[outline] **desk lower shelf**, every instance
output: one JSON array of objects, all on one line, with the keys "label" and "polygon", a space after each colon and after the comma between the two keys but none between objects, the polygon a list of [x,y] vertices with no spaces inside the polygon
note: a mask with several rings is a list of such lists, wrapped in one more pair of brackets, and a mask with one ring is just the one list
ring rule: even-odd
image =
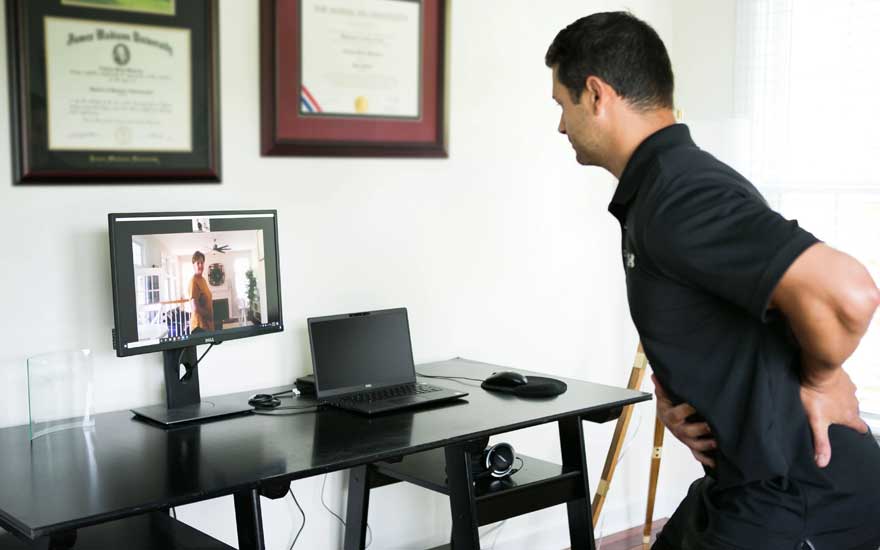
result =
[{"label": "desk lower shelf", "polygon": [[[477,521],[481,526],[585,497],[584,488],[580,470],[555,464],[531,457],[520,455],[522,459],[522,468],[508,480],[480,479],[475,483],[475,499],[477,507]],[[373,464],[373,488],[400,481],[405,481],[444,494],[449,494],[446,477],[444,449],[439,449],[410,455],[398,462],[382,462]]]},{"label": "desk lower shelf", "polygon": [[[80,529],[76,533],[76,540],[72,550],[105,550],[115,548],[123,548],[127,550],[153,550],[157,549],[170,550],[234,550],[233,548],[161,512],[153,512],[147,514]],[[0,550],[44,550],[49,548],[49,538],[45,537],[32,542],[26,542],[16,538],[10,534],[0,535]]]}]

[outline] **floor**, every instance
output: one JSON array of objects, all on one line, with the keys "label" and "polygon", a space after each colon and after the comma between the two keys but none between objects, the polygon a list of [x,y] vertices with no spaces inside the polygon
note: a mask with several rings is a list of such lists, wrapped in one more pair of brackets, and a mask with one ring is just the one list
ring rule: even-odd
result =
[{"label": "floor", "polygon": [[[597,550],[648,550],[642,543],[643,533],[644,526],[638,526],[628,530],[610,535],[598,540],[596,544]],[[668,518],[661,518],[653,521],[651,542],[653,543],[657,533],[668,520]]]}]

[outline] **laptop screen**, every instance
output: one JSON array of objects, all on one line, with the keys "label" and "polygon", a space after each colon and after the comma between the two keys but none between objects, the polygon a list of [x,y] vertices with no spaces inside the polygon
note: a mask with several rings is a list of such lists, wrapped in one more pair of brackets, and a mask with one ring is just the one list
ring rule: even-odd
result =
[{"label": "laptop screen", "polygon": [[350,392],[416,381],[406,308],[388,310],[314,318],[308,319],[313,366],[318,397],[325,398]]}]

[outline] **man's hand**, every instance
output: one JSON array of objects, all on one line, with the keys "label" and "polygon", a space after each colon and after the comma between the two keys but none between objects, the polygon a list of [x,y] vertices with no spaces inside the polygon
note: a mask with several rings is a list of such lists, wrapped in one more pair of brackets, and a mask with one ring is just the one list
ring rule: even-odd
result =
[{"label": "man's hand", "polygon": [[689,448],[696,459],[704,465],[711,468],[715,468],[715,461],[706,453],[717,448],[717,443],[711,436],[711,430],[707,422],[690,422],[686,419],[697,412],[691,405],[685,403],[675,407],[664,389],[653,374],[652,376],[657,400],[657,414],[661,421],[672,434]]},{"label": "man's hand", "polygon": [[868,432],[868,427],[859,415],[859,404],[855,394],[856,388],[847,373],[841,367],[819,374],[813,370],[814,375],[803,380],[800,391],[801,399],[805,409],[813,436],[816,464],[821,468],[827,467],[831,458],[831,447],[828,434],[829,426],[835,424],[846,426],[864,434]]}]

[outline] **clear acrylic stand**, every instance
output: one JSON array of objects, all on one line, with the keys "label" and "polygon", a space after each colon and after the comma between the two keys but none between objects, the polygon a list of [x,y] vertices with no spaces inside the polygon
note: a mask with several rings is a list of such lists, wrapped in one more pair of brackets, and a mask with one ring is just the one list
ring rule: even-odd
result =
[{"label": "clear acrylic stand", "polygon": [[90,429],[94,427],[93,394],[93,383],[94,373],[92,351],[85,349],[43,354],[27,358],[30,440],[58,431],[72,429]]}]

